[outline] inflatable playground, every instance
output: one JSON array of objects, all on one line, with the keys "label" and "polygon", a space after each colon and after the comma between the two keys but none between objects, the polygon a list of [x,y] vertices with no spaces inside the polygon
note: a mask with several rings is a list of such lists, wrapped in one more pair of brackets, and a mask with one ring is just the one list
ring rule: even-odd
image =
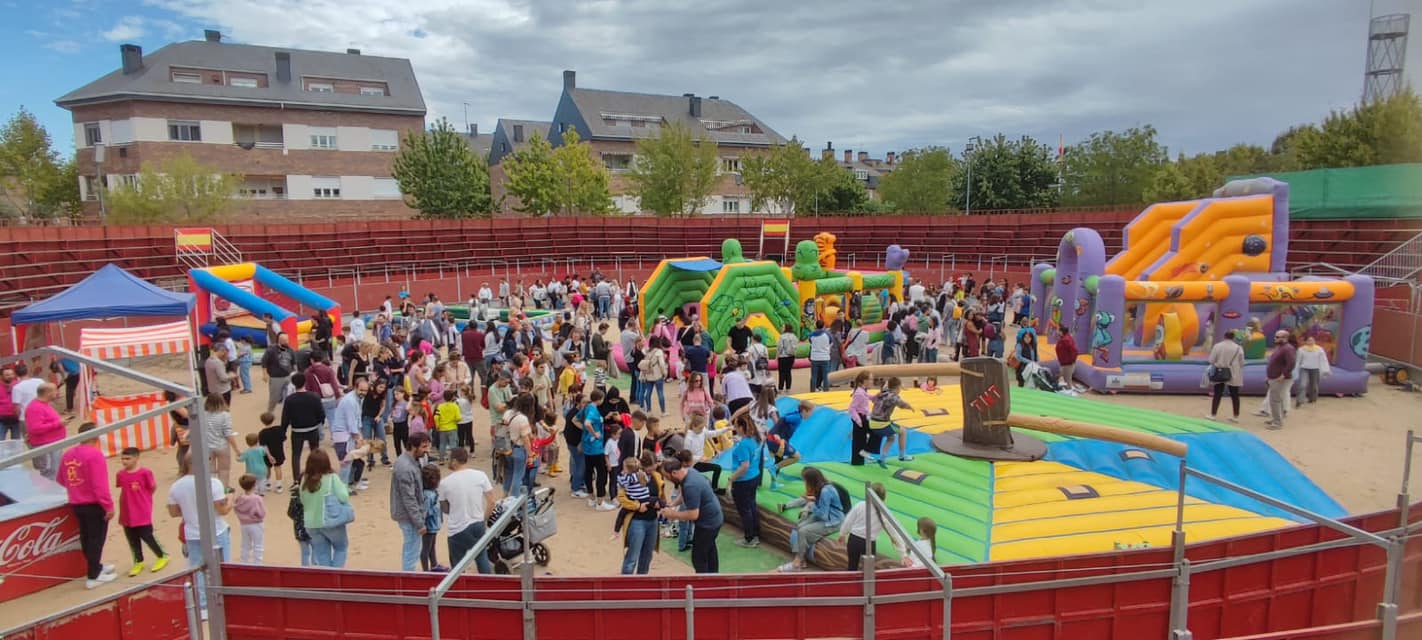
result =
[{"label": "inflatable playground", "polygon": [[[783,546],[798,516],[794,509],[781,514],[776,506],[803,495],[802,469],[812,465],[848,491],[855,502],[863,501],[866,483],[884,483],[891,515],[910,532],[920,517],[931,517],[937,525],[937,560],[944,565],[1109,552],[1121,549],[1170,547],[1176,521],[1180,462],[1186,459],[1190,467],[1312,512],[1335,518],[1347,515],[1343,507],[1259,438],[1241,429],[1216,422],[1095,401],[1087,397],[1014,388],[1004,364],[992,358],[974,358],[989,376],[963,374],[964,385],[948,381],[931,393],[909,386],[913,379],[902,375],[904,399],[914,408],[897,410],[894,419],[907,433],[910,462],[887,457],[885,469],[871,461],[851,466],[850,391],[840,390],[783,397],[777,404],[782,415],[795,411],[802,399],[816,406],[789,440],[802,456],[800,462],[781,471],[779,489],[763,485],[757,495],[764,539]],[[1187,483],[1182,526],[1191,544],[1293,526],[1307,521],[1230,490],[1195,480]],[[967,452],[954,450],[975,418],[1002,443]],[[827,539],[817,545],[813,561],[823,569],[845,568],[842,543]],[[897,557],[887,535],[879,536],[880,556]],[[835,373],[831,380],[852,379],[856,369]],[[911,369],[929,364],[896,367],[912,375]],[[959,365],[944,362],[938,373]]]},{"label": "inflatable playground", "polygon": [[1270,335],[1283,328],[1302,340],[1311,336],[1328,352],[1333,374],[1322,379],[1320,391],[1329,394],[1365,393],[1369,374],[1365,370],[1371,332],[1374,286],[1370,277],[1355,275],[1334,279],[1291,279],[1285,268],[1288,249],[1289,185],[1266,177],[1229,183],[1205,199],[1151,205],[1125,228],[1123,250],[1107,261],[1101,236],[1090,228],[1076,228],[1063,236],[1055,265],[1033,266],[1032,299],[1046,301],[1040,353],[1050,353],[1063,327],[1069,327],[1081,353],[1074,376],[1095,391],[1191,393],[1200,391],[1210,347],[1231,330],[1245,348],[1244,393],[1263,393]]},{"label": "inflatable playground", "polygon": [[263,316],[269,314],[287,336],[296,336],[292,346],[297,347],[308,342],[313,322],[309,319],[300,319],[298,313],[273,301],[273,294],[281,296],[295,304],[328,314],[332,318],[334,335],[341,335],[341,309],[339,304],[256,263],[243,263],[188,270],[189,291],[198,297],[196,311],[200,334],[209,339],[216,333],[216,319],[225,319],[234,339],[249,337],[256,346],[266,347],[267,339]]},{"label": "inflatable playground", "polygon": [[645,333],[652,333],[658,317],[665,316],[680,324],[684,318],[697,317],[716,343],[708,346],[717,353],[727,350],[727,332],[742,317],[771,351],[771,367],[775,368],[776,342],[787,325],[803,340],[796,353],[796,367],[808,366],[808,343],[802,342],[822,319],[828,326],[843,311],[849,318],[852,295],[858,293],[860,327],[869,334],[870,350],[881,341],[886,319],[884,309],[889,298],[902,300],[908,274],[904,269],[910,252],[894,244],[887,248],[885,271],[836,270],[835,235],[821,232],[812,240],[803,240],[795,246],[793,265],[786,267],[773,261],[745,259],[738,239],[727,239],[722,243],[721,260],[699,257],[662,260],[641,288],[638,320]]}]

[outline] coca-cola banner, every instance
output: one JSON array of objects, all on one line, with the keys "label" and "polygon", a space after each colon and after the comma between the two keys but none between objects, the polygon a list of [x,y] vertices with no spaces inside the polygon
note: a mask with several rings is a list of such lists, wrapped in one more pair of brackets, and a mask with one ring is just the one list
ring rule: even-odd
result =
[{"label": "coca-cola banner", "polygon": [[78,524],[68,506],[61,506],[9,520],[0,520],[0,603],[85,575],[86,565],[80,549]]}]

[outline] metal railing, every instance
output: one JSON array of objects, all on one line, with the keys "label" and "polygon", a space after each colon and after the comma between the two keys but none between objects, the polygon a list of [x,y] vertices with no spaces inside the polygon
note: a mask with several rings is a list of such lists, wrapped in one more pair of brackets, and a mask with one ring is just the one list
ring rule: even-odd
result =
[{"label": "metal railing", "polygon": [[[11,638],[32,637],[27,633],[65,619],[82,615],[97,607],[106,606],[157,587],[169,587],[171,582],[183,578],[188,578],[203,570],[202,565],[182,569],[177,572],[163,577],[161,581],[138,584],[107,595],[102,598],[82,603],[8,629],[0,629],[0,638]],[[184,589],[185,617],[189,626],[189,640],[201,640],[200,611],[196,594],[196,584],[191,580],[184,580],[183,584],[175,588]]]},{"label": "metal railing", "polygon": [[[533,564],[529,529],[531,519],[526,511],[532,494],[525,492],[506,508],[504,513],[491,525],[476,543],[450,570],[437,586],[430,589],[428,604],[430,616],[431,640],[440,640],[439,606],[441,599],[445,596],[467,569],[471,562],[475,562],[504,531],[509,525],[516,514],[522,514],[523,538],[523,562],[520,569],[524,585],[520,602],[531,603]],[[531,607],[524,607],[524,638],[537,637]]]},{"label": "metal railing", "polygon": [[1414,281],[1422,270],[1422,232],[1392,250],[1376,259],[1358,271],[1358,273],[1372,277],[1376,280],[1397,283]]}]

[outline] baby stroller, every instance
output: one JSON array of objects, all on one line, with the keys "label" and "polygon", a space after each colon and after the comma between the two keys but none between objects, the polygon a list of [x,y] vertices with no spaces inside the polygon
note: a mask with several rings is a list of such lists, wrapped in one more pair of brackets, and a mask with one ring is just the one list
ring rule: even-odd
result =
[{"label": "baby stroller", "polygon": [[[529,545],[530,555],[538,566],[547,566],[551,559],[551,553],[543,541],[555,535],[557,530],[553,501],[554,488],[540,487],[535,489],[524,514],[515,514],[506,528],[490,546],[489,553],[496,574],[510,574],[522,565],[525,544]],[[499,501],[486,521],[491,526],[517,501],[517,497],[508,497]],[[524,539],[524,518],[528,520],[529,537]]]},{"label": "baby stroller", "polygon": [[1026,362],[1022,373],[1026,388],[1055,392],[1060,390],[1058,376],[1047,368],[1041,366],[1034,362]]}]

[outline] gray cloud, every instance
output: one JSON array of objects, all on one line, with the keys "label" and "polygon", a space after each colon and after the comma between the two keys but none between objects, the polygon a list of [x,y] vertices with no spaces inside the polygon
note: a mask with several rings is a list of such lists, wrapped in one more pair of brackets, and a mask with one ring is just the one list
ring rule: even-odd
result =
[{"label": "gray cloud", "polygon": [[258,0],[147,0],[199,24],[220,27],[243,42],[331,49],[357,46],[369,54],[411,57],[432,115],[462,124],[462,103],[470,103],[470,119],[488,127],[499,117],[550,119],[561,87],[561,69],[577,69],[580,86],[656,93],[718,95],[738,102],[785,135],[796,134],[813,147],[832,139],[837,147],[886,151],[938,143],[956,148],[970,135],[1027,134],[1053,145],[1060,133],[1070,142],[1098,130],[1152,123],[1173,151],[1204,152],[1242,141],[1267,145],[1280,130],[1353,104],[1361,90],[1368,5],[1334,0],[1036,0],[771,3],[764,0],[713,0],[674,4],[657,0],[496,0],[460,1],[310,0],[295,7]]}]

